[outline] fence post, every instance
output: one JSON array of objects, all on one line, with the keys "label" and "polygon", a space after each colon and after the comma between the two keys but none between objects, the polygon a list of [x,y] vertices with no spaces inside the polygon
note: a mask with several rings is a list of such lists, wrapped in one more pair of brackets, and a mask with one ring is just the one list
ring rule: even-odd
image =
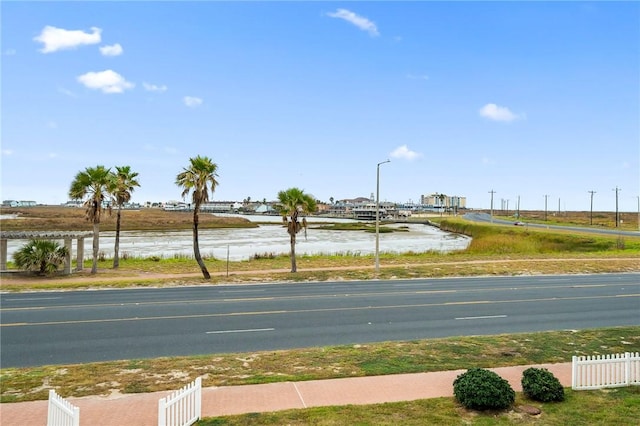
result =
[{"label": "fence post", "polygon": [[201,377],[197,377],[196,380],[196,389],[195,404],[197,420],[202,418],[201,414],[202,402],[202,390]]},{"label": "fence post", "polygon": [[625,385],[629,386],[631,382],[631,374],[630,376],[631,370],[631,353],[627,352],[625,352]]},{"label": "fence post", "polygon": [[577,356],[573,355],[575,356],[572,356],[572,389],[576,390],[577,384],[577,368],[578,370],[577,361]]},{"label": "fence post", "polygon": [[159,400],[158,409],[158,426],[166,426],[166,398],[162,398]]}]

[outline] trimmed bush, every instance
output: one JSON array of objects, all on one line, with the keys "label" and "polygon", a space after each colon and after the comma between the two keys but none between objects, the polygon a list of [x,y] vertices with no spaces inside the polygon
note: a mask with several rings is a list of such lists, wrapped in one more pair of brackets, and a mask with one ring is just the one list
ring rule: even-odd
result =
[{"label": "trimmed bush", "polygon": [[521,380],[523,391],[528,398],[542,402],[558,402],[564,400],[564,388],[556,377],[546,369],[534,368],[529,368],[523,372],[522,380]]},{"label": "trimmed bush", "polygon": [[457,377],[453,383],[455,398],[465,407],[471,409],[480,410],[495,409],[499,410],[508,408],[513,405],[515,398],[515,392],[507,381],[494,372],[485,369],[477,368],[472,368]]}]

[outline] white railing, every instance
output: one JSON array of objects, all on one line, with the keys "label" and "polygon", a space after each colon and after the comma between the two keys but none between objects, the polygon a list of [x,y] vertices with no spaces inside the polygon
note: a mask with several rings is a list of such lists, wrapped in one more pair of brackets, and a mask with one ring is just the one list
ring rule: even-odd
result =
[{"label": "white railing", "polygon": [[174,392],[165,398],[160,399],[158,410],[158,426],[188,426],[194,424],[201,416],[201,396],[202,392],[201,379],[199,376],[195,381]]},{"label": "white railing", "polygon": [[573,390],[594,389],[617,387],[633,385],[640,385],[640,353],[625,353],[623,354],[584,356],[573,356],[572,361],[572,386]]},{"label": "white railing", "polygon": [[68,401],[56,394],[54,390],[49,391],[47,426],[79,426],[79,407],[74,406]]}]

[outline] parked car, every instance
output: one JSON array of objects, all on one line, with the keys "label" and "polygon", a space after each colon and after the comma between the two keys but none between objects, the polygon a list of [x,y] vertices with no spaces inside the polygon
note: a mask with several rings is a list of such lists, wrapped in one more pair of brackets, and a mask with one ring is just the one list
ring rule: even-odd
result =
[{"label": "parked car", "polygon": [[516,226],[525,226],[525,223],[523,222],[517,221],[513,224]]}]

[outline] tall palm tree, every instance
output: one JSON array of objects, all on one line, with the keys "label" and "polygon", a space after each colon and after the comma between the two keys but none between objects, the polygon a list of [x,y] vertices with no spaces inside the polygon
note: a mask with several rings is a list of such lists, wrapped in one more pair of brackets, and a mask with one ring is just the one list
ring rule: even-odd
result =
[{"label": "tall palm tree", "polygon": [[[279,210],[283,218],[283,222],[287,224],[287,231],[290,236],[290,244],[291,272],[297,272],[295,249],[296,239],[296,234],[304,228],[306,233],[307,224],[305,215],[316,211],[317,205],[314,197],[295,187],[278,193]],[[302,222],[297,219],[301,213],[303,215]]]},{"label": "tall palm tree", "polygon": [[69,197],[74,200],[87,198],[84,204],[86,209],[85,218],[93,224],[93,261],[91,273],[93,274],[97,273],[97,262],[99,250],[99,226],[103,212],[103,203],[109,196],[108,190],[111,179],[111,171],[103,166],[99,165],[95,167],[88,167],[83,171],[78,172],[71,184],[69,192]]},{"label": "tall palm tree", "polygon": [[202,272],[205,279],[210,279],[210,275],[200,255],[198,236],[198,217],[201,205],[209,201],[209,192],[213,193],[218,184],[217,177],[217,164],[212,161],[209,157],[197,156],[194,158],[190,158],[190,165],[177,175],[175,184],[183,188],[182,197],[185,198],[190,192],[192,193],[193,215],[193,234],[194,256]]},{"label": "tall palm tree", "polygon": [[111,175],[112,179],[109,190],[112,195],[117,208],[117,214],[115,240],[114,251],[113,268],[116,269],[119,267],[119,246],[121,223],[121,214],[122,206],[131,200],[131,195],[135,188],[140,186],[137,179],[138,173],[131,171],[130,166],[116,166],[116,171]]}]

